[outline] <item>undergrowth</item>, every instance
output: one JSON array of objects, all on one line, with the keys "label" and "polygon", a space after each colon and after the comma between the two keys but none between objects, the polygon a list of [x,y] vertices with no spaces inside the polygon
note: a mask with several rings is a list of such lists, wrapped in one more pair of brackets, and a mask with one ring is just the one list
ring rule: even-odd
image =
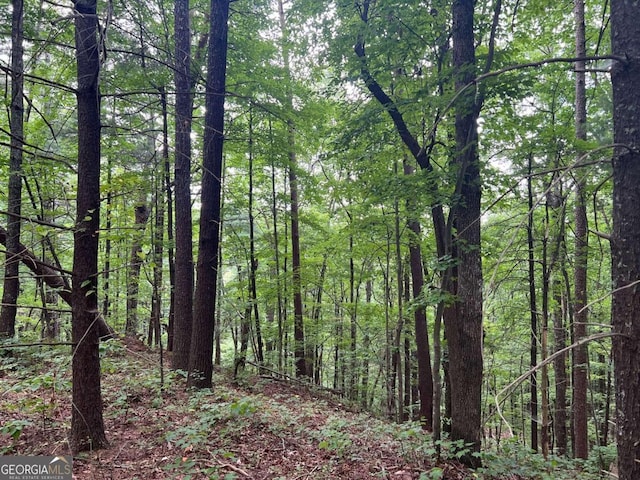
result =
[{"label": "undergrowth", "polygon": [[[370,458],[364,455],[368,449],[377,449],[381,456],[394,452],[408,464],[420,466],[418,474],[420,480],[445,478],[447,461],[453,464],[469,451],[464,445],[444,439],[436,445],[419,424],[410,422],[400,425],[376,419],[365,413],[351,413],[342,410],[338,399],[331,403],[325,398],[300,397],[295,390],[265,394],[259,381],[240,388],[218,371],[213,390],[184,391],[184,378],[181,372],[165,372],[165,385],[160,385],[157,361],[153,356],[130,352],[118,340],[101,344],[105,417],[123,424],[165,415],[173,420],[171,424],[154,426],[164,434],[145,439],[157,448],[164,445],[172,454],[164,457],[162,467],[167,477],[233,479],[245,476],[240,464],[247,468],[261,468],[263,452],[242,447],[251,436],[260,435],[265,444],[283,458],[291,457],[293,466],[298,455],[312,452],[318,462],[315,473],[319,478],[340,462],[366,462]],[[71,394],[70,347],[32,347],[9,351],[0,349],[0,454],[33,454],[33,447],[22,441],[25,433],[39,431],[44,433],[68,429],[69,416],[60,414],[61,407],[68,407]],[[515,441],[503,441],[499,448],[481,453],[482,468],[458,478],[479,479],[592,480],[609,478],[604,471],[615,458],[615,447],[593,448],[590,459],[580,462],[553,456],[547,459],[528,450]],[[285,478],[293,478],[301,472],[291,471]]]}]

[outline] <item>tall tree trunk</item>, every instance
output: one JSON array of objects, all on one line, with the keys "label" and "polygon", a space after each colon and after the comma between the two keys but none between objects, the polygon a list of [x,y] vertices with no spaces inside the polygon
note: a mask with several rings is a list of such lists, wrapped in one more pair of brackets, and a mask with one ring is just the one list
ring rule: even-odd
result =
[{"label": "tall tree trunk", "polygon": [[201,202],[199,245],[197,268],[197,280],[194,303],[194,319],[189,366],[190,376],[187,384],[201,388],[212,387],[214,324],[216,304],[220,246],[221,218],[221,197],[224,137],[224,104],[225,98],[229,0],[211,0],[210,28],[207,69],[203,172]]},{"label": "tall tree trunk", "polygon": [[[587,273],[588,239],[586,204],[585,196],[586,181],[578,172],[576,184],[575,223],[574,317],[573,322],[573,341],[578,342],[587,335],[588,312],[587,307]],[[588,455],[588,441],[587,418],[588,414],[587,401],[588,380],[587,375],[587,344],[575,348],[573,352],[573,426],[574,454],[576,458],[586,459]],[[585,78],[585,61],[577,61],[575,65],[575,117],[576,139],[580,141],[586,141],[586,101]],[[575,30],[575,49],[576,57],[584,58],[586,54],[585,41],[584,0],[574,0]]]},{"label": "tall tree trunk", "polygon": [[170,172],[169,143],[168,134],[168,119],[167,96],[166,91],[164,87],[160,87],[163,124],[163,157],[164,185],[166,196],[167,228],[167,258],[169,270],[170,300],[169,312],[167,330],[167,351],[173,351],[175,307],[175,263],[173,242],[174,238],[173,194]]},{"label": "tall tree trunk", "polygon": [[[353,256],[354,244],[354,237],[350,233],[349,240],[349,277],[350,329],[350,363],[349,368],[350,372],[349,377],[349,398],[353,401],[357,402],[358,396],[358,390],[357,353],[356,349],[357,345],[357,320],[358,286],[356,286],[355,273],[355,264]],[[350,224],[353,220],[350,215]]]},{"label": "tall tree trunk", "polygon": [[100,220],[100,115],[98,80],[99,76],[99,46],[97,42],[98,25],[96,0],[79,0],[74,3],[75,14],[75,39],[77,67],[78,168],[77,207],[74,243],[72,290],[72,339],[74,346],[72,361],[72,399],[73,403],[71,423],[70,444],[73,452],[100,448],[107,445],[104,428],[100,378],[99,333],[95,323],[100,314],[98,308],[98,235]]},{"label": "tall tree trunk", "polygon": [[159,345],[161,340],[161,318],[163,267],[164,237],[164,217],[165,211],[163,181],[163,172],[161,166],[166,160],[168,156],[167,133],[163,125],[163,143],[162,158],[160,162],[156,162],[154,179],[155,183],[154,194],[154,209],[155,213],[153,239],[153,272],[152,301],[147,342],[148,346]]},{"label": "tall tree trunk", "polygon": [[[414,310],[414,316],[418,371],[418,388],[420,396],[419,420],[427,430],[433,430],[433,381],[426,311],[424,306],[416,306]],[[410,233],[409,247],[410,255],[410,266],[412,281],[412,294],[414,300],[419,301],[424,284],[424,275],[421,248],[421,227],[416,215],[414,203],[410,198],[407,203],[409,218],[407,223]],[[414,169],[405,159],[404,168],[405,175],[413,175]]]},{"label": "tall tree trunk", "polygon": [[[271,208],[273,231],[273,244],[275,268],[275,281],[277,293],[277,339],[276,343],[277,355],[277,363],[278,371],[282,372],[284,367],[283,365],[284,337],[284,317],[285,313],[283,307],[283,296],[280,277],[280,258],[278,228],[278,211],[276,187],[276,170],[275,165],[274,156],[271,160],[271,199],[272,201]],[[272,138],[271,124],[270,122],[269,127],[270,138]]]},{"label": "tall tree trunk", "polygon": [[112,249],[111,233],[112,223],[112,203],[113,199],[112,180],[112,163],[111,156],[107,156],[107,185],[105,221],[105,229],[106,235],[104,255],[104,265],[102,295],[103,300],[102,307],[102,314],[106,319],[110,312],[111,303],[110,290],[111,261]]},{"label": "tall tree trunk", "polygon": [[176,93],[175,98],[175,172],[174,176],[175,190],[175,281],[174,290],[175,300],[174,311],[172,368],[187,371],[189,367],[189,359],[193,317],[193,267],[191,193],[191,127],[192,123],[191,64],[191,39],[189,13],[189,0],[174,0],[175,62],[174,72]]},{"label": "tall tree trunk", "polygon": [[[426,186],[433,195],[431,210],[438,255],[441,259],[450,256],[457,261],[457,266],[449,267],[443,288],[456,299],[455,305],[443,309],[443,317],[449,350],[449,365],[444,377],[450,379],[451,407],[451,438],[470,444],[472,453],[480,448],[482,366],[482,280],[480,246],[480,180],[477,149],[477,129],[476,120],[483,103],[483,95],[474,100],[472,91],[468,89],[457,99],[456,128],[456,141],[457,153],[452,166],[458,173],[456,192],[457,203],[451,207],[449,222],[445,221],[444,211],[435,174],[427,177]],[[364,35],[360,34],[353,49],[360,61],[360,75],[369,91],[385,109],[391,118],[398,134],[421,168],[430,173],[434,170],[430,155],[435,141],[423,148],[411,133],[398,107],[371,74],[368,67]],[[456,73],[456,90],[462,89],[474,79],[475,54],[473,28],[474,0],[456,0],[453,4],[453,60]],[[370,0],[365,0],[359,10],[360,17],[366,25],[369,20]],[[462,459],[471,466],[479,465],[479,458],[473,455],[467,455]],[[490,54],[487,61],[487,68],[491,66],[493,37],[490,42]],[[455,227],[459,234],[452,245],[451,233]],[[496,3],[496,13],[500,12],[500,2]]]},{"label": "tall tree trunk", "polygon": [[[532,181],[532,156],[530,155],[528,159],[528,175],[527,179],[528,207],[527,235],[528,251],[528,273],[529,295],[530,325],[530,368],[536,367],[537,361],[538,329],[538,319],[535,274],[534,237],[533,233],[534,219],[534,205]],[[530,378],[530,399],[529,404],[531,415],[531,448],[534,452],[538,452],[538,404],[537,381],[537,374],[534,370]]]},{"label": "tall tree trunk", "polygon": [[[393,343],[391,347],[392,356],[391,361],[392,372],[389,373],[389,377],[392,403],[390,407],[396,412],[396,421],[401,422],[405,420],[405,414],[402,399],[404,379],[402,369],[402,361],[401,350],[402,336],[404,329],[404,303],[405,299],[404,290],[404,281],[405,275],[401,247],[401,227],[399,205],[399,200],[395,198],[394,205],[394,234],[396,269],[397,295],[397,306],[398,316]],[[394,173],[396,177],[398,173],[397,162],[394,162]]]},{"label": "tall tree trunk", "polygon": [[616,390],[618,463],[619,480],[634,480],[640,478],[640,387],[640,289],[637,284],[640,277],[640,191],[640,144],[638,134],[638,113],[640,109],[640,91],[637,87],[637,82],[640,77],[640,3],[629,0],[611,2],[611,25],[612,53],[626,60],[616,62],[612,69],[614,142],[616,146],[613,157],[613,231],[611,240],[613,293],[612,304],[612,316],[613,332],[618,335],[613,338],[614,373]]},{"label": "tall tree trunk", "polygon": [[[562,456],[567,454],[567,409],[566,398],[567,386],[566,355],[559,355],[554,359],[555,387],[555,404],[554,409],[555,413],[553,421],[557,454]],[[566,300],[562,294],[562,285],[555,275],[552,285],[555,306],[552,314],[553,320],[555,351],[560,351],[566,347],[566,330],[565,326],[566,308]]]},{"label": "tall tree trunk", "polygon": [[255,330],[256,354],[256,358],[259,364],[264,364],[263,341],[259,314],[257,292],[256,278],[258,266],[258,261],[255,251],[255,233],[254,202],[254,176],[253,123],[253,113],[251,109],[249,117],[249,200],[248,211],[249,209],[249,230],[250,252],[249,267],[249,291]]},{"label": "tall tree trunk", "polygon": [[[387,238],[384,276],[384,301],[385,323],[385,346],[384,361],[386,396],[386,417],[392,420],[397,413],[394,407],[395,401],[395,395],[394,391],[395,385],[395,371],[392,364],[393,348],[391,329],[391,278],[391,235],[387,234]],[[380,370],[382,370],[382,364]]]},{"label": "tall tree trunk", "polygon": [[142,246],[141,244],[143,232],[150,215],[151,214],[146,204],[140,204],[135,207],[135,224],[129,263],[129,268],[127,280],[127,300],[126,305],[127,309],[125,333],[129,337],[135,337],[138,333],[138,317],[137,312],[140,272],[142,264]]},{"label": "tall tree trunk", "polygon": [[308,370],[313,372],[314,383],[321,386],[322,345],[318,340],[318,333],[320,330],[320,325],[322,314],[322,303],[328,260],[328,255],[324,254],[317,286],[317,290],[314,301],[311,317],[314,327],[314,341],[312,342],[314,346],[313,359],[314,357],[313,367]]},{"label": "tall tree trunk", "polygon": [[19,268],[20,260],[18,256],[20,243],[22,191],[22,152],[24,137],[24,105],[23,98],[24,92],[23,49],[23,23],[24,5],[23,0],[12,0],[11,67],[10,139],[10,157],[9,166],[7,244],[2,301],[0,309],[0,336],[13,337],[15,333],[15,327],[19,289]]},{"label": "tall tree trunk", "polygon": [[[168,117],[166,101],[166,94],[163,87],[159,89],[161,97],[162,113],[162,149],[161,160],[156,163],[155,172],[155,224],[153,252],[154,259],[153,278],[152,307],[150,318],[150,324],[148,340],[148,345],[158,345],[162,348],[161,342],[162,330],[161,322],[162,306],[164,246],[164,235],[165,203],[164,198],[165,186],[165,171],[169,169]],[[172,312],[168,313],[171,317]]]},{"label": "tall tree trunk", "polygon": [[[457,317],[454,322],[447,322],[445,316],[445,328],[449,349],[449,371],[451,382],[452,414],[451,438],[470,444],[472,453],[481,450],[481,401],[483,368],[482,345],[483,338],[482,321],[482,274],[480,240],[481,193],[479,163],[477,148],[477,128],[476,121],[480,106],[474,101],[473,90],[468,89],[457,101],[455,122],[456,156],[455,161],[459,174],[459,187],[460,200],[452,206],[453,224],[457,235],[454,241],[458,260],[456,301],[455,306]],[[456,90],[463,88],[474,79],[475,53],[473,25],[474,21],[474,0],[453,0],[453,66],[456,72]],[[477,466],[480,462],[478,457],[471,454],[462,459],[468,465]]]},{"label": "tall tree trunk", "polygon": [[[301,276],[300,236],[299,231],[299,211],[296,144],[295,135],[295,127],[292,119],[287,120],[288,137],[289,177],[290,199],[291,231],[292,261],[292,283],[294,310],[294,352],[296,376],[302,377],[307,375],[306,366],[303,310]],[[290,70],[290,62],[288,44],[288,31],[285,17],[284,6],[282,0],[278,0],[279,17],[284,64],[287,87],[287,103],[289,115],[293,115],[293,95],[290,84],[292,80]]]}]

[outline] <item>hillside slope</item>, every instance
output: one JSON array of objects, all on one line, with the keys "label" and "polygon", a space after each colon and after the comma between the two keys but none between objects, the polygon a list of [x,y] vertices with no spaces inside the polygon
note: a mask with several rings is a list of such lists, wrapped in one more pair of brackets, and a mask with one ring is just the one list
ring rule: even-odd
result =
[{"label": "hillside slope", "polygon": [[[165,387],[161,389],[158,356],[137,343],[113,341],[103,345],[103,385],[106,427],[110,448],[80,455],[74,458],[75,479],[279,479],[453,479],[480,478],[453,460],[434,463],[432,441],[417,425],[398,425],[376,419],[367,414],[348,411],[337,397],[310,390],[302,386],[263,376],[250,377],[237,384],[218,373],[214,390],[185,392],[183,380],[165,371]],[[70,420],[70,378],[68,350],[43,349],[16,350],[0,359],[3,368],[0,380],[0,443],[3,454],[52,455],[69,454],[66,436]],[[501,479],[518,479],[515,474]]]}]

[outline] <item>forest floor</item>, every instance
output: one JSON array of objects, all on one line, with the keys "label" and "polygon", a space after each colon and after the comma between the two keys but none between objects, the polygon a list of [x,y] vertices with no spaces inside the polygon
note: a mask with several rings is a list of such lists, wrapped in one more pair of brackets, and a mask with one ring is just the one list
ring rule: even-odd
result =
[{"label": "forest floor", "polygon": [[[105,427],[110,447],[74,456],[73,479],[185,479],[288,479],[399,479],[491,479],[514,480],[534,477],[511,473],[494,476],[466,470],[450,452],[436,462],[431,438],[415,424],[399,425],[377,419],[349,407],[334,395],[278,379],[261,376],[248,377],[240,382],[231,381],[218,371],[213,390],[185,392],[183,379],[165,372],[164,387],[160,386],[158,354],[150,352],[141,344],[112,341],[101,346]],[[70,397],[71,375],[69,358],[63,350],[42,349],[14,350],[0,358],[0,455],[70,455],[67,437],[71,418]]]}]

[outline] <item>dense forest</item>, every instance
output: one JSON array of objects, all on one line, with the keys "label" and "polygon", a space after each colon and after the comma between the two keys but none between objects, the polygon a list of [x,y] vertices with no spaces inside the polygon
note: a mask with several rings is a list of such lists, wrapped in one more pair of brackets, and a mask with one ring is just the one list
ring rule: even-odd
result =
[{"label": "dense forest", "polygon": [[[48,349],[68,358],[72,371],[69,446],[74,453],[107,447],[100,363],[109,344],[121,338],[146,342],[168,379],[196,395],[203,389],[216,391],[216,371],[226,371],[235,379],[267,375],[331,392],[347,404],[398,424],[417,424],[428,433],[436,455],[455,448],[459,461],[471,469],[486,466],[488,451],[538,452],[545,459],[568,459],[625,480],[640,479],[640,134],[638,128],[640,105],[640,6],[631,0],[554,2],[546,0],[249,0],[49,1],[11,0],[0,19],[0,56],[5,112],[0,121],[1,243],[0,365],[12,365],[21,351]],[[4,424],[2,434],[14,434],[18,424]]]}]

